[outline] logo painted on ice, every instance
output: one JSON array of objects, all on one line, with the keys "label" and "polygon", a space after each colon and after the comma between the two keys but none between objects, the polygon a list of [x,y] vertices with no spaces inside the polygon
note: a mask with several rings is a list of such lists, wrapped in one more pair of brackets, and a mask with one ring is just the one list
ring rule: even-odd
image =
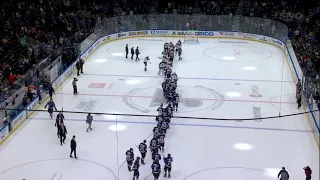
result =
[{"label": "logo painted on ice", "polygon": [[[147,113],[155,111],[156,107],[160,105],[161,103],[166,104],[166,99],[164,98],[162,89],[156,86],[154,87],[144,88],[140,88],[134,89],[125,94],[123,98],[123,102],[128,106],[135,110],[143,113]],[[184,92],[188,92],[189,91],[193,93],[197,93],[201,94],[205,97],[212,97],[213,100],[205,100],[183,97],[183,94],[180,94],[180,103],[183,107],[183,112],[192,112],[207,109],[215,110],[223,105],[225,97],[221,94],[212,89],[203,86],[197,85],[192,87],[188,86],[182,87]],[[151,98],[151,102],[141,101],[141,97]]]},{"label": "logo painted on ice", "polygon": [[259,107],[253,106],[253,118],[257,120],[254,121],[258,122],[261,122],[262,120],[258,118],[261,118],[262,116],[261,107]]},{"label": "logo painted on ice", "polygon": [[262,96],[259,91],[259,87],[257,85],[253,85],[251,86],[252,88],[252,93],[250,95],[251,97],[258,98],[262,97]]},{"label": "logo painted on ice", "polygon": [[73,109],[74,110],[88,111],[92,111],[98,103],[100,101],[96,100],[80,100],[77,104]]}]

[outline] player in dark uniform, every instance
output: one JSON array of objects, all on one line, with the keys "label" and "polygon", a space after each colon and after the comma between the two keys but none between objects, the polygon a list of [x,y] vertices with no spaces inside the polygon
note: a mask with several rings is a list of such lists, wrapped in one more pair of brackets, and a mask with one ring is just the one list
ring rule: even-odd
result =
[{"label": "player in dark uniform", "polygon": [[131,149],[127,150],[125,154],[126,154],[126,159],[128,167],[128,170],[131,171],[132,171],[131,168],[133,163],[134,157],[134,155],[133,148],[129,148]]},{"label": "player in dark uniform", "polygon": [[139,174],[140,163],[139,165],[140,159],[140,157],[137,157],[133,165],[132,171],[133,170],[134,171],[133,178],[133,180],[138,180],[139,178],[140,172]]},{"label": "player in dark uniform", "polygon": [[161,115],[164,109],[163,107],[163,103],[161,103],[157,110],[159,116],[160,115]]},{"label": "player in dark uniform", "polygon": [[155,136],[150,142],[150,144],[149,148],[152,154],[152,155],[158,153],[159,147],[158,140]]},{"label": "player in dark uniform", "polygon": [[155,161],[160,161],[161,159],[161,155],[158,153],[152,155],[152,160]]},{"label": "player in dark uniform", "polygon": [[161,166],[159,162],[160,161],[154,161],[152,165],[151,164],[152,173],[154,177],[154,180],[158,180],[159,178],[159,176],[161,172]]},{"label": "player in dark uniform", "polygon": [[156,127],[153,128],[153,133],[154,137],[153,135],[154,138],[158,138],[158,137],[160,134],[160,128],[161,130],[160,125],[162,124],[158,123]]},{"label": "player in dark uniform", "polygon": [[171,176],[171,168],[173,160],[173,157],[172,159],[171,154],[168,154],[167,157],[163,157],[164,162],[165,164],[164,169],[164,173],[165,171],[164,177],[167,177],[167,175],[169,179]]},{"label": "player in dark uniform", "polygon": [[146,156],[147,152],[147,148],[146,141],[145,139],[142,143],[140,143],[138,147],[141,154],[141,164],[145,164],[144,160]]},{"label": "player in dark uniform", "polygon": [[161,115],[156,116],[155,120],[159,123],[160,121],[161,123],[163,119],[162,116],[162,112]]},{"label": "player in dark uniform", "polygon": [[161,125],[161,130],[165,133],[166,133],[168,128],[169,128],[169,123],[167,121],[163,121],[160,125]]},{"label": "player in dark uniform", "polygon": [[173,100],[173,111],[177,111],[178,109],[179,101],[180,97],[179,99],[179,94],[177,93],[175,93],[172,100]]},{"label": "player in dark uniform", "polygon": [[[173,117],[173,110],[174,110],[171,104],[172,103],[169,103],[167,107],[166,106],[165,110],[169,117]],[[170,102],[172,102],[172,99],[174,95],[173,92],[171,96],[170,94],[171,98],[170,96],[171,101]]]},{"label": "player in dark uniform", "polygon": [[168,79],[170,79],[172,71],[170,67],[167,66],[164,70],[165,70],[165,77]]},{"label": "player in dark uniform", "polygon": [[54,102],[52,101],[48,101],[46,105],[45,106],[46,109],[48,105],[48,113],[50,114],[51,120],[52,118],[53,110],[54,108],[57,112],[57,109]]},{"label": "player in dark uniform", "polygon": [[165,133],[161,133],[159,136],[159,140],[158,140],[161,151],[164,152],[165,140]]}]

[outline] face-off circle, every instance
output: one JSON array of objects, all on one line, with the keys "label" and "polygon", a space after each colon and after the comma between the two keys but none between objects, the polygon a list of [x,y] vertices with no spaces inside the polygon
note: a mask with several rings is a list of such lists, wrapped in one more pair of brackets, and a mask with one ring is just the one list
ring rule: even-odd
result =
[{"label": "face-off circle", "polygon": [[[272,53],[268,50],[252,46],[248,46],[244,45],[240,46],[241,45],[233,45],[231,46],[217,46],[206,49],[203,53],[206,56],[211,59],[223,61],[238,62],[248,62],[264,60],[268,59],[272,57]],[[219,57],[216,56],[219,55]]]},{"label": "face-off circle", "polygon": [[[89,160],[79,159],[76,160],[68,158],[57,158],[55,159],[46,159],[35,161],[30,162],[18,165],[0,172],[0,179],[27,179],[25,180],[34,179],[50,179],[55,180],[74,179],[85,180],[89,177],[91,179],[102,180],[106,179],[115,180],[117,179],[115,173],[109,168],[104,165],[100,164],[100,163]],[[39,173],[39,168],[44,170],[45,172]],[[85,169],[85,171],[82,170]]]},{"label": "face-off circle", "polygon": [[[193,112],[202,110],[207,109],[215,110],[223,105],[225,97],[220,93],[212,89],[202,86],[198,85],[196,86],[183,86],[178,88],[178,92],[180,97],[179,112]],[[134,89],[128,92],[123,98],[123,102],[130,107],[134,109],[143,113],[156,112],[156,110],[160,105],[161,103],[166,104],[166,99],[164,98],[162,88],[159,88],[159,86],[153,86],[155,87],[141,88]],[[202,97],[190,97],[189,98],[190,94],[195,94]]]}]

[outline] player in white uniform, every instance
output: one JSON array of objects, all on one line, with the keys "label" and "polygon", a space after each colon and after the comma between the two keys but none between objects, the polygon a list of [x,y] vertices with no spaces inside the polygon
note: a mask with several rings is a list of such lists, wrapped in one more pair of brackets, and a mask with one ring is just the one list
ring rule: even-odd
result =
[{"label": "player in white uniform", "polygon": [[145,57],[144,59],[145,71],[147,71],[147,63],[149,62],[151,65],[151,62],[148,61],[150,60],[149,56]]}]

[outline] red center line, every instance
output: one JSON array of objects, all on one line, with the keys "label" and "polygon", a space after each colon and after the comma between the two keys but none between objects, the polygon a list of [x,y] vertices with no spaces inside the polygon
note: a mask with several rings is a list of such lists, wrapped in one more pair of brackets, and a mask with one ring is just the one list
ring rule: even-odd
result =
[{"label": "red center line", "polygon": [[[258,100],[250,100],[232,99],[228,99],[210,98],[201,98],[183,97],[185,98],[181,98],[181,100],[195,100],[212,101],[216,101],[233,102],[251,102],[260,103],[264,103],[281,104],[279,103],[288,104],[296,104],[296,102],[289,102],[281,101],[283,102],[278,101],[274,101]],[[124,98],[122,97],[137,98],[141,98],[152,99],[155,97],[151,96],[145,96],[129,95],[125,95],[107,94],[79,94],[76,96],[93,96],[110,97],[119,97]],[[73,95],[74,97],[74,94],[70,93],[55,93],[58,94],[69,95]]]}]

